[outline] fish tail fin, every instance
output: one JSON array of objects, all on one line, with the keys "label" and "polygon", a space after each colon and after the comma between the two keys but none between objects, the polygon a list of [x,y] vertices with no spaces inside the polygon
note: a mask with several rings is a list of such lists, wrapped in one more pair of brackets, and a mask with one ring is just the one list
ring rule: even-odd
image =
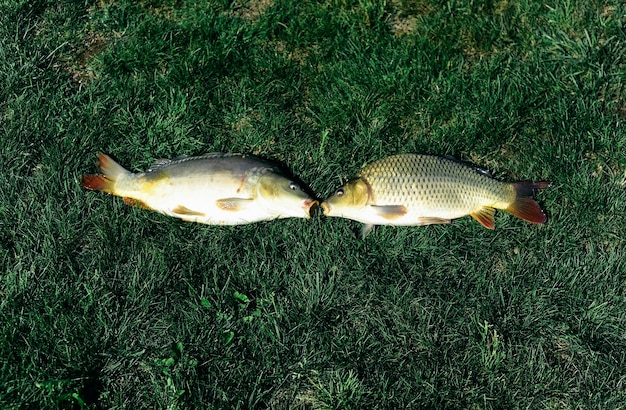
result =
[{"label": "fish tail fin", "polygon": [[513,183],[512,185],[516,192],[516,200],[508,206],[505,210],[517,217],[532,223],[542,224],[546,222],[547,218],[545,214],[537,202],[533,199],[533,195],[538,191],[542,190],[548,187],[551,183],[543,181],[544,182],[523,182]]},{"label": "fish tail fin", "polygon": [[114,190],[115,183],[120,176],[131,173],[106,154],[100,153],[99,152],[97,165],[102,173],[94,175],[84,175],[82,179],[82,185],[86,188],[92,190],[98,190],[109,193],[115,194]]}]

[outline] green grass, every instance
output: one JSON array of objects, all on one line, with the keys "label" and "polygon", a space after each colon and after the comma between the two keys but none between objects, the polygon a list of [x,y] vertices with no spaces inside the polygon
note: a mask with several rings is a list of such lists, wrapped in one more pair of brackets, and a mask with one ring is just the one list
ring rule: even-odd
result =
[{"label": "green grass", "polygon": [[[305,2],[301,1],[85,0],[0,0],[0,358],[0,407],[5,408],[482,408],[619,409],[626,403],[626,128],[626,10],[620,1],[446,1],[422,0]],[[124,205],[120,199],[82,189],[80,175],[93,172],[96,152],[111,153],[134,172],[146,169],[155,159],[217,151],[253,153],[284,162],[322,198],[369,162],[400,151],[452,155],[488,169],[502,180],[549,180],[554,184],[538,197],[550,220],[537,227],[499,212],[492,232],[466,217],[444,227],[378,227],[364,240],[357,240],[358,223],[339,219],[285,220],[233,227],[195,225]]]}]

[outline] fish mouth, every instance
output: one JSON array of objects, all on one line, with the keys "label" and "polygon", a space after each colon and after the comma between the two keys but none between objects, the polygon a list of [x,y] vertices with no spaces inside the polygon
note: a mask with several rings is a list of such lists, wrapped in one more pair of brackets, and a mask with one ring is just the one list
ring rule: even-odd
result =
[{"label": "fish mouth", "polygon": [[319,202],[316,200],[310,199],[308,199],[304,201],[303,208],[304,209],[306,213],[308,218],[314,216],[319,208]]},{"label": "fish mouth", "polygon": [[324,215],[328,215],[330,213],[331,209],[331,208],[326,202],[322,202],[320,206],[322,208],[323,212]]}]

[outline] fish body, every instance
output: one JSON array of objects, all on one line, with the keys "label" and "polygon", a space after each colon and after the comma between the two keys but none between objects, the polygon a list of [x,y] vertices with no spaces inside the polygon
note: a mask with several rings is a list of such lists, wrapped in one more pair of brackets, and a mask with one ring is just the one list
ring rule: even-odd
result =
[{"label": "fish body", "polygon": [[400,154],[384,158],[365,166],[358,175],[321,204],[326,216],[352,219],[366,224],[365,233],[374,225],[423,225],[449,223],[453,219],[470,215],[488,229],[495,229],[494,218],[495,209],[501,209],[527,221],[535,223],[545,223],[546,216],[532,197],[535,191],[546,188],[549,182],[527,182],[509,183],[498,181],[479,169],[454,159],[432,155],[410,154]]},{"label": "fish body", "polygon": [[214,225],[237,225],[272,219],[293,217],[310,218],[310,208],[317,202],[304,192],[297,183],[288,178],[271,162],[252,156],[237,154],[211,153],[200,156],[158,161],[145,173],[131,173],[105,154],[98,154],[101,174],[84,176],[82,182],[84,188],[102,191],[125,198],[125,202],[188,221]]}]

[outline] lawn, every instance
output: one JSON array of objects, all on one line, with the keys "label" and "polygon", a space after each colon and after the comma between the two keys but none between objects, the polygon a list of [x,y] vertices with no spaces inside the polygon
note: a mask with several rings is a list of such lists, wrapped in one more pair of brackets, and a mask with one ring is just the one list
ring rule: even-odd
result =
[{"label": "lawn", "polygon": [[[626,6],[619,0],[489,1],[455,0],[322,1],[280,0],[0,0],[0,408],[124,409],[279,408],[621,409],[626,401]],[[534,225],[498,211],[493,232],[466,216],[447,225],[419,227],[378,226],[363,240],[357,222],[336,218],[289,219],[226,227],[193,224],[127,205],[119,198],[82,188],[81,175],[95,172],[96,153],[105,151],[134,172],[146,170],[156,159],[216,151],[251,153],[286,164],[322,199],[371,161],[402,152],[450,155],[489,170],[497,179],[553,182],[537,199],[549,217],[545,225]]]}]

